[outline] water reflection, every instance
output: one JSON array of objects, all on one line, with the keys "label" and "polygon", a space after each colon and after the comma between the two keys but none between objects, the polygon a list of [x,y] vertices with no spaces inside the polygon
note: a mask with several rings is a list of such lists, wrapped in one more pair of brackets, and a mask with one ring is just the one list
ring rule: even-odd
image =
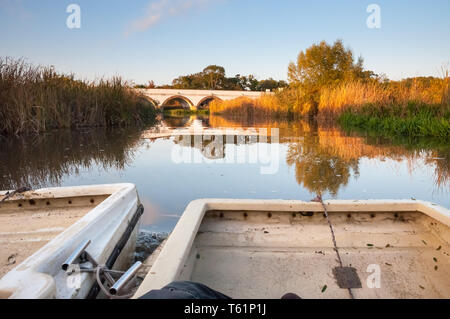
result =
[{"label": "water reflection", "polygon": [[355,177],[359,176],[358,167],[358,159],[353,159],[347,160],[335,155],[327,148],[322,146],[320,142],[320,137],[316,135],[311,135],[305,137],[302,143],[297,142],[290,144],[286,160],[289,166],[295,166],[295,176],[298,183],[306,188],[312,193],[322,194],[329,193],[334,197],[336,197],[341,186],[347,185],[352,171]]},{"label": "water reflection", "polygon": [[[191,117],[165,118],[146,130],[130,129],[70,131],[60,131],[36,137],[13,138],[0,140],[0,189],[14,189],[25,186],[38,187],[85,184],[87,175],[90,183],[131,182],[137,184],[141,199],[146,205],[146,210],[167,216],[179,216],[188,202],[201,197],[256,198],[289,198],[310,199],[312,194],[319,193],[337,198],[406,198],[413,197],[435,201],[448,207],[448,194],[450,190],[450,146],[430,139],[393,139],[348,134],[334,127],[319,126],[313,122],[261,121],[243,119],[229,119],[215,116]],[[235,162],[230,166],[216,166],[220,162],[225,162],[238,151],[255,152],[255,147],[264,144],[280,145],[279,156],[280,173],[264,177],[247,163]],[[170,156],[175,146],[191,149],[210,162],[193,165],[177,165]],[[275,127],[279,133],[276,138],[271,134]],[[169,226],[163,231],[171,231]]]},{"label": "water reflection", "polygon": [[102,129],[75,131],[63,130],[39,136],[26,136],[4,139],[0,140],[0,190],[16,189],[25,186],[35,188],[39,188],[53,185],[57,186],[63,181],[64,177],[77,175],[83,170],[88,170],[94,165],[102,168],[106,171],[111,170],[124,170],[133,160],[133,154],[141,142],[139,130],[117,129],[113,131]]},{"label": "water reflection", "polygon": [[259,128],[263,127],[269,129],[275,127],[280,129],[280,142],[289,145],[285,160],[289,166],[295,167],[295,176],[298,183],[313,193],[329,193],[336,197],[341,186],[347,185],[350,177],[359,178],[359,163],[361,159],[374,159],[383,162],[387,159],[398,162],[406,161],[411,175],[419,168],[424,165],[433,169],[433,180],[436,191],[448,192],[450,188],[450,145],[434,139],[424,138],[398,138],[392,139],[368,136],[363,137],[359,135],[346,133],[334,126],[318,126],[317,124],[303,121],[294,123],[286,121],[268,120],[249,120],[241,118],[225,118],[217,116],[210,116],[210,127],[217,128],[237,127],[250,128],[248,127]]}]

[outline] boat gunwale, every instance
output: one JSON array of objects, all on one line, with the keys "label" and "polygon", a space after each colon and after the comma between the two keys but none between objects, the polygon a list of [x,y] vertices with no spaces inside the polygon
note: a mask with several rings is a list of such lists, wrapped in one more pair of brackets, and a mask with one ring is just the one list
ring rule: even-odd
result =
[{"label": "boat gunwale", "polygon": [[[63,198],[68,197],[73,198],[91,195],[95,196],[102,195],[109,195],[106,199],[94,207],[85,215],[30,256],[6,274],[0,280],[0,295],[10,298],[16,298],[28,293],[26,292],[27,280],[34,281],[34,285],[40,287],[40,290],[34,292],[34,296],[54,296],[55,284],[53,277],[42,270],[48,260],[65,260],[64,252],[67,250],[71,252],[79,245],[79,240],[88,229],[90,225],[94,224],[125,198],[130,196],[135,197],[131,205],[137,207],[139,200],[135,185],[130,183],[121,183],[119,184],[91,185],[83,186],[72,186],[56,188],[46,188],[25,192],[24,195],[44,196],[50,194],[58,196],[49,198]],[[7,191],[2,191],[0,194],[6,195]],[[15,196],[10,199],[14,200]]]},{"label": "boat gunwale", "polygon": [[[243,199],[198,199],[189,203],[166,243],[160,254],[142,283],[133,298],[139,298],[151,290],[160,289],[177,279],[187,261],[200,226],[206,213],[213,210],[222,211],[259,211],[296,212],[300,211],[323,212],[322,203],[293,200],[265,200]],[[329,213],[338,212],[420,212],[450,227],[450,210],[430,202],[419,200],[376,200],[323,200]]]},{"label": "boat gunwale", "polygon": [[[122,183],[118,184],[93,185],[81,186],[73,186],[59,187],[43,188],[35,190],[31,190],[24,192],[18,193],[8,198],[5,202],[24,199],[45,199],[50,198],[54,199],[70,197],[100,196],[110,196],[117,191],[124,188],[135,187],[134,184],[126,183]],[[0,196],[4,196],[11,192],[14,192],[14,190],[0,190]]]}]

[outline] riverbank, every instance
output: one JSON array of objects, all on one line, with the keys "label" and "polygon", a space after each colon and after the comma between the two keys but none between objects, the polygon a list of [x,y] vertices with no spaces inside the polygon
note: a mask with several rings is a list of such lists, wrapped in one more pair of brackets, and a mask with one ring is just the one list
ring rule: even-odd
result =
[{"label": "riverbank", "polygon": [[0,135],[6,136],[27,133],[40,133],[59,128],[104,127],[119,127],[141,125],[156,119],[156,110],[153,104],[142,95],[138,93],[119,77],[92,82],[75,79],[75,75],[59,73],[52,67],[34,66],[20,59],[4,58],[0,57]]},{"label": "riverbank", "polygon": [[320,90],[319,102],[315,107],[299,90],[292,87],[272,95],[264,95],[258,99],[240,98],[229,101],[213,101],[210,106],[210,114],[228,117],[242,116],[250,119],[257,118],[265,118],[275,121],[279,119],[297,120],[306,118],[315,119],[322,123],[330,123],[339,124],[343,129],[375,132],[384,136],[427,136],[442,139],[450,139],[450,104],[448,79],[439,79],[433,78],[418,80],[414,82],[405,81],[385,83],[373,82],[368,83],[358,82],[347,83],[333,88],[325,87]]},{"label": "riverbank", "polygon": [[163,111],[163,115],[174,117],[182,117],[194,115],[209,115],[210,113],[211,112],[207,109],[196,110],[176,109],[164,109]]},{"label": "riverbank", "polygon": [[396,107],[392,107],[389,113],[384,113],[379,111],[374,113],[370,108],[357,112],[350,110],[346,111],[338,117],[338,122],[342,128],[348,131],[353,130],[373,133],[384,136],[395,136],[399,135],[403,136],[420,137],[435,137],[441,139],[450,139],[450,111],[448,110],[443,114],[439,114],[440,112],[433,111],[433,107],[423,106],[421,109],[403,116],[395,113]]},{"label": "riverbank", "polygon": [[345,83],[334,88],[325,88],[321,89],[320,102],[318,108],[318,120],[331,120],[337,122],[345,130],[357,130],[376,133],[385,136],[409,136],[413,137],[428,136],[447,140],[450,136],[450,92],[448,71],[443,78],[424,77],[397,81],[391,81],[383,83],[379,81]]},{"label": "riverbank", "polygon": [[227,116],[265,117],[271,119],[285,118],[290,119],[306,118],[315,119],[323,123],[338,123],[348,129],[359,128],[357,129],[376,131],[381,135],[428,136],[447,139],[450,135],[450,81],[448,65],[442,65],[439,77],[427,76],[408,78],[398,81],[389,80],[385,75],[379,75],[370,70],[365,69],[362,56],[356,59],[351,49],[345,47],[341,39],[331,44],[321,41],[300,52],[296,61],[289,64],[288,71],[289,85],[279,89],[272,95],[265,95],[256,100],[244,99],[237,99],[233,101],[212,101],[211,106],[211,114],[219,114]]}]

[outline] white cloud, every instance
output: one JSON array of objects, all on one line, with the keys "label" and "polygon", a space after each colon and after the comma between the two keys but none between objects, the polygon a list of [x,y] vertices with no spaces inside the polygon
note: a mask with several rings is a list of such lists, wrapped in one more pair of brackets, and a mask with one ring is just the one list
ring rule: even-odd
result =
[{"label": "white cloud", "polygon": [[144,16],[133,21],[130,26],[126,32],[126,35],[129,35],[135,32],[141,32],[146,30],[165,20],[175,16],[183,15],[191,10],[202,7],[216,0],[159,0],[157,1],[151,1],[148,6],[146,13]]}]

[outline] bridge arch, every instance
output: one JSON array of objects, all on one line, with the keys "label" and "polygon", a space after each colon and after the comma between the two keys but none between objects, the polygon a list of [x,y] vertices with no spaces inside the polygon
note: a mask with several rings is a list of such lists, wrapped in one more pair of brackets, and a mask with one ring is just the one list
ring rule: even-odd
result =
[{"label": "bridge arch", "polygon": [[158,101],[157,101],[152,98],[148,96],[145,96],[146,101],[151,102],[149,103],[153,104],[153,105],[156,109],[159,105]]},{"label": "bridge arch", "polygon": [[197,109],[208,109],[211,102],[215,100],[219,101],[223,101],[220,98],[214,95],[209,95],[200,100],[197,105]]},{"label": "bridge arch", "polygon": [[196,107],[195,106],[190,99],[182,95],[175,95],[168,98],[161,104],[161,108],[165,109],[166,108],[176,108],[193,109]]}]

